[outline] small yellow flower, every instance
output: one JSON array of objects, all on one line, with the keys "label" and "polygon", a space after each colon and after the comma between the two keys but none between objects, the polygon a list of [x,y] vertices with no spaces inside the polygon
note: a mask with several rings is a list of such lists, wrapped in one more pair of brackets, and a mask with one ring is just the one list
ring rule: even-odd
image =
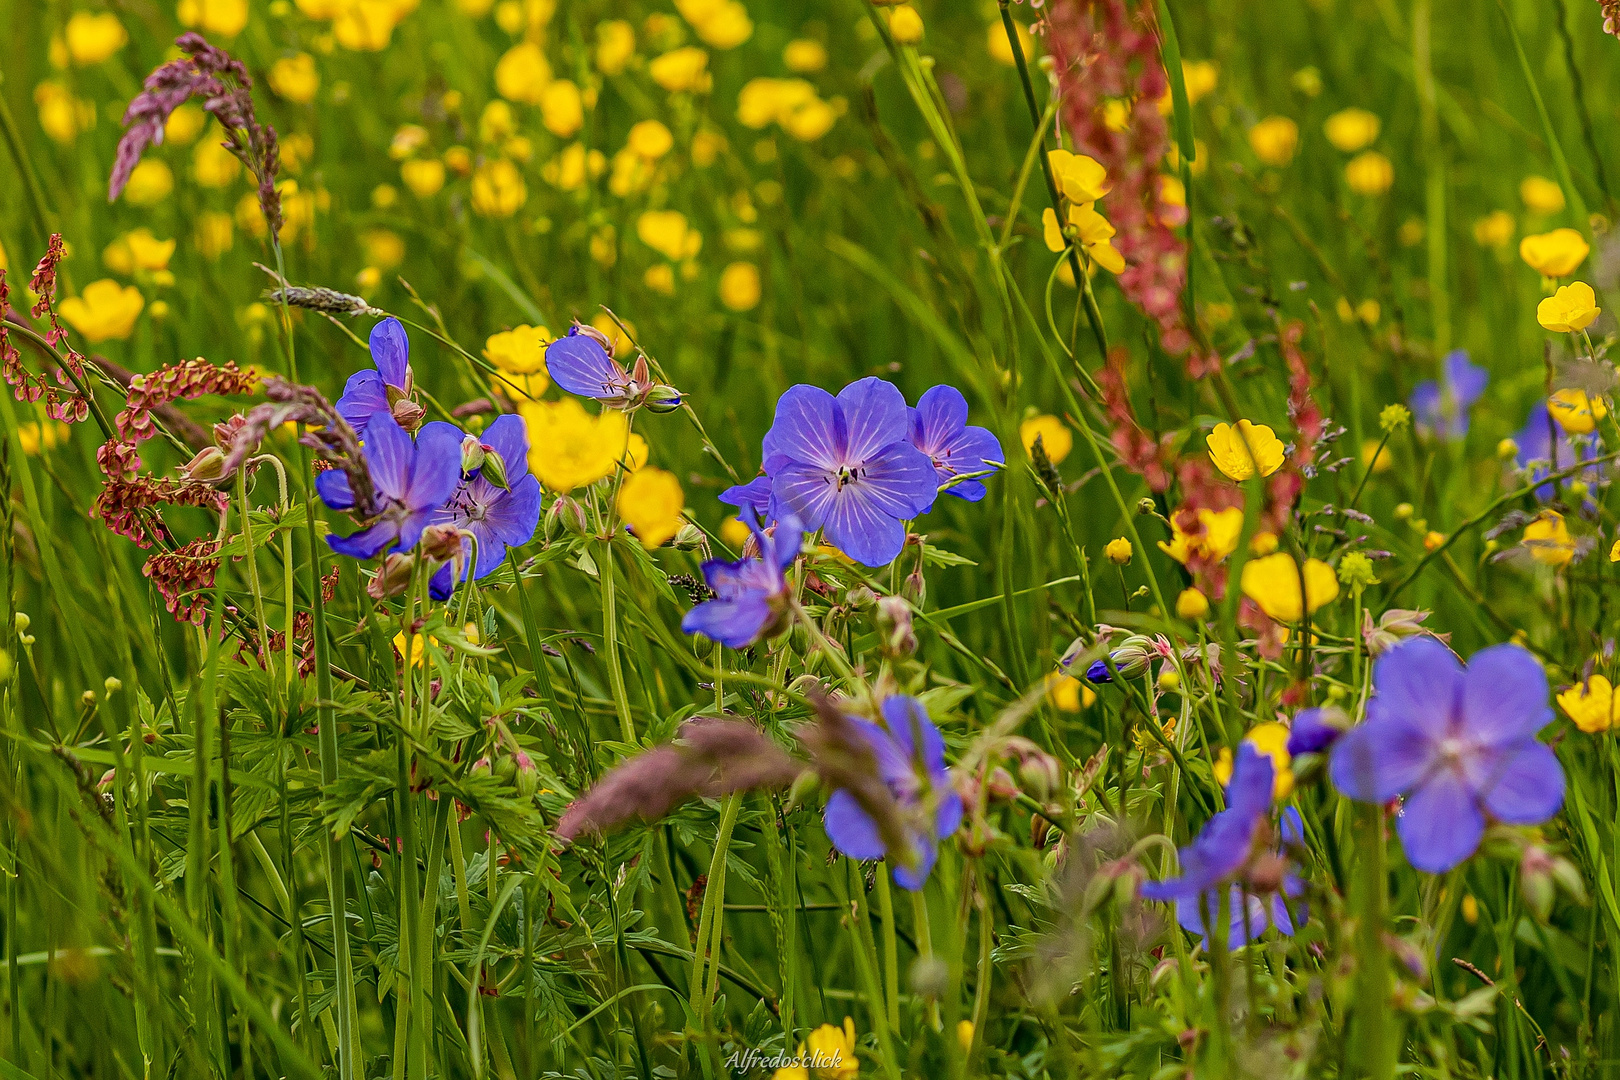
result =
[{"label": "small yellow flower", "polygon": [[513,216],[527,200],[528,194],[521,174],[515,164],[503,158],[485,162],[475,171],[472,182],[472,204],[474,211],[484,216],[503,218]]},{"label": "small yellow flower", "polygon": [[234,225],[230,214],[214,211],[206,211],[199,215],[193,238],[194,245],[200,254],[209,259],[215,259],[231,249],[233,242]]},{"label": "small yellow flower", "polygon": [[180,0],[177,9],[177,20],[184,26],[225,37],[234,37],[245,28],[249,17],[247,0]]},{"label": "small yellow flower", "polygon": [[656,210],[643,212],[637,220],[637,236],[645,244],[672,261],[677,261],[698,254],[702,245],[702,234],[690,228],[686,216],[676,210]]},{"label": "small yellow flower", "polygon": [[518,403],[518,411],[525,421],[529,437],[529,456],[531,470],[545,487],[554,492],[564,493],[610,476],[627,451],[628,423],[623,413],[610,409],[592,417],[576,398],[568,397],[556,402],[526,401]]},{"label": "small yellow flower", "polygon": [[171,112],[164,126],[164,142],[170,145],[183,146],[194,141],[206,125],[208,116],[198,105],[187,103]]},{"label": "small yellow flower", "polygon": [[674,537],[683,525],[684,494],[676,475],[664,470],[649,467],[637,470],[625,479],[620,489],[617,506],[621,517],[646,549],[656,548]]},{"label": "small yellow flower", "polygon": [[[1257,725],[1245,735],[1244,740],[1252,746],[1261,754],[1271,758],[1274,770],[1273,799],[1285,799],[1294,788],[1294,776],[1291,770],[1291,757],[1286,748],[1290,730],[1283,724],[1276,722],[1265,722]],[[1231,750],[1223,749],[1212,767],[1212,773],[1223,786],[1229,783],[1234,768]]]},{"label": "small yellow flower", "polygon": [[1461,914],[1466,924],[1471,926],[1477,924],[1479,917],[1479,907],[1477,899],[1472,894],[1463,896],[1460,907]]},{"label": "small yellow flower", "polygon": [[1346,165],[1345,174],[1347,185],[1357,194],[1370,197],[1384,194],[1392,187],[1394,179],[1393,165],[1389,158],[1376,151],[1365,151],[1354,158]]},{"label": "small yellow flower", "polygon": [[1446,538],[1444,534],[1430,529],[1424,536],[1423,543],[1425,550],[1431,552],[1439,549],[1444,543]]},{"label": "small yellow flower", "polygon": [[545,368],[544,349],[551,336],[547,328],[520,325],[511,329],[494,334],[487,339],[482,353],[498,370],[511,377],[504,385],[532,399],[538,399],[549,385],[549,377]]},{"label": "small yellow flower", "polygon": [[1061,194],[1072,202],[1079,204],[1091,203],[1105,196],[1111,189],[1105,167],[1091,157],[1060,149],[1048,152],[1048,159]]},{"label": "small yellow flower", "polygon": [[688,92],[702,92],[708,90],[713,83],[708,68],[708,53],[703,49],[686,45],[660,55],[649,64],[648,73],[660,87],[671,93]]},{"label": "small yellow flower", "polygon": [[669,263],[658,263],[648,268],[643,274],[643,283],[652,291],[662,296],[669,297],[674,295],[676,283],[674,269]]},{"label": "small yellow flower", "polygon": [[1299,133],[1297,124],[1291,119],[1281,116],[1268,116],[1249,129],[1248,141],[1257,158],[1265,165],[1279,168],[1288,165],[1292,160],[1298,147]]},{"label": "small yellow flower", "polygon": [[517,121],[514,111],[508,102],[496,99],[486,104],[479,117],[478,130],[480,141],[487,144],[502,143],[515,133]]},{"label": "small yellow flower", "polygon": [[751,310],[758,305],[762,293],[760,272],[755,264],[748,262],[732,262],[722,272],[719,283],[719,294],[722,304],[730,310],[739,313]]},{"label": "small yellow flower", "polygon": [[1263,477],[1272,475],[1284,462],[1284,445],[1269,426],[1252,424],[1249,420],[1239,420],[1237,429],[1226,423],[1218,423],[1206,439],[1211,460],[1221,472],[1229,478],[1238,481],[1246,480],[1258,474]]},{"label": "small yellow flower", "polygon": [[1194,557],[1218,563],[1235,551],[1240,541],[1244,518],[1243,510],[1238,507],[1229,507],[1219,511],[1203,508],[1197,510],[1195,516],[1201,527],[1201,533],[1193,534],[1184,531],[1178,523],[1183,514],[1172,515],[1172,542],[1159,541],[1157,546],[1173,559],[1184,565]]},{"label": "small yellow flower", "polygon": [[1546,510],[1524,527],[1523,540],[1535,561],[1545,565],[1562,568],[1574,559],[1575,543],[1565,523],[1563,516],[1555,511]]},{"label": "small yellow flower", "polygon": [[43,420],[20,423],[17,430],[18,440],[24,453],[31,456],[38,456],[42,450],[48,452],[67,442],[71,435],[71,428],[66,424],[54,420],[42,419]]},{"label": "small yellow flower", "polygon": [[1132,546],[1129,540],[1123,537],[1118,537],[1108,542],[1105,548],[1105,554],[1110,561],[1120,566],[1124,566],[1131,561],[1133,554]]},{"label": "small yellow flower", "polygon": [[600,176],[606,168],[606,159],[600,151],[594,150],[587,151],[582,143],[574,143],[567,147],[556,157],[542,167],[541,174],[546,182],[563,191],[574,191],[583,187],[587,180]]},{"label": "small yellow flower", "polygon": [[608,20],[596,26],[596,47],[594,57],[597,70],[608,76],[618,75],[624,71],[635,51],[635,34],[631,24],[623,20]]},{"label": "small yellow flower", "polygon": [[1039,437],[1047,458],[1053,465],[1060,464],[1071,451],[1073,444],[1072,431],[1058,418],[1051,415],[1040,415],[1024,420],[1020,426],[1020,439],[1027,453],[1032,456],[1035,442]]},{"label": "small yellow flower", "polygon": [[1380,439],[1367,439],[1362,442],[1360,457],[1362,465],[1375,473],[1386,472],[1393,464],[1393,457],[1387,446],[1380,451]]},{"label": "small yellow flower", "polygon": [[889,26],[891,34],[898,43],[905,45],[913,45],[922,40],[925,28],[920,14],[910,4],[902,4],[892,9],[889,16]]},{"label": "small yellow flower", "polygon": [[320,78],[316,68],[314,57],[306,53],[299,53],[293,56],[279,59],[272,64],[268,74],[268,79],[271,89],[282,98],[295,104],[307,104],[314,100],[320,84]]},{"label": "small yellow flower", "polygon": [[783,61],[788,70],[801,74],[815,73],[824,69],[829,61],[826,47],[819,42],[808,39],[796,39],[788,43],[783,52]]},{"label": "small yellow flower", "polygon": [[541,91],[540,103],[542,122],[548,131],[560,138],[572,138],[584,125],[584,102],[579,88],[574,82],[567,80],[554,80]]},{"label": "small yellow flower", "polygon": [[112,340],[126,340],[132,333],[136,319],[146,304],[139,290],[132,286],[121,286],[112,279],[100,279],[85,286],[80,296],[64,299],[59,306],[61,316],[91,344]]},{"label": "small yellow flower", "polygon": [[1565,195],[1560,185],[1552,180],[1536,175],[1530,175],[1520,182],[1519,193],[1522,201],[1528,210],[1535,214],[1550,215],[1562,212],[1566,205]]},{"label": "small yellow flower", "polygon": [[627,141],[627,147],[639,157],[649,161],[655,161],[661,158],[673,148],[674,142],[673,137],[668,128],[659,121],[650,119],[641,121],[631,127]]},{"label": "small yellow flower", "polygon": [[1052,674],[1047,681],[1047,695],[1054,707],[1066,712],[1078,712],[1095,701],[1095,692],[1078,679],[1069,675]]},{"label": "small yellow flower", "polygon": [[539,104],[544,90],[552,77],[552,69],[540,46],[532,41],[523,41],[509,49],[496,63],[495,78],[497,92],[508,101],[533,105]]},{"label": "small yellow flower", "polygon": [[1590,254],[1590,246],[1578,231],[1565,227],[1547,233],[1527,236],[1521,240],[1519,250],[1522,260],[1544,277],[1559,278],[1573,273]]},{"label": "small yellow flower", "polygon": [[128,276],[136,271],[162,271],[166,269],[176,247],[176,240],[157,241],[149,228],[141,227],[118,238],[102,252],[102,261],[110,271]]},{"label": "small yellow flower", "polygon": [[1219,68],[1213,61],[1199,60],[1190,61],[1183,58],[1182,65],[1184,87],[1190,104],[1196,104],[1217,88],[1219,76]]},{"label": "small yellow flower", "polygon": [[1196,588],[1189,588],[1182,591],[1178,596],[1176,602],[1176,613],[1178,617],[1188,621],[1202,618],[1208,613],[1210,606],[1207,596],[1200,590]]},{"label": "small yellow flower", "polygon": [[1361,108],[1347,108],[1331,115],[1325,123],[1324,130],[1328,141],[1341,152],[1353,153],[1364,149],[1376,141],[1381,130],[1381,120],[1376,114]]},{"label": "small yellow flower", "polygon": [[1600,674],[1594,674],[1583,683],[1577,684],[1557,696],[1558,703],[1581,731],[1594,734],[1609,731],[1620,717],[1616,714],[1620,706],[1620,698],[1607,678]]},{"label": "small yellow flower", "polygon": [[[1285,552],[1278,552],[1249,562],[1244,565],[1241,577],[1241,587],[1244,595],[1255,602],[1269,618],[1286,622],[1298,622],[1303,616],[1300,582],[1301,571],[1293,556]],[[1339,584],[1332,568],[1320,560],[1308,558],[1303,569],[1305,604],[1312,613],[1338,596]]]},{"label": "small yellow flower", "polygon": [[751,37],[754,28],[746,7],[740,0],[676,0],[676,7],[701,40],[713,48],[724,51],[740,45]]},{"label": "small yellow flower", "polygon": [[410,191],[419,199],[429,198],[443,188],[446,177],[445,165],[438,159],[407,160],[401,164],[401,180]]},{"label": "small yellow flower", "polygon": [[[813,1075],[819,1080],[856,1080],[860,1071],[855,1051],[856,1041],[853,1020],[846,1015],[842,1029],[825,1023],[811,1033],[800,1048],[799,1057],[820,1063]],[[776,1071],[773,1080],[798,1080],[790,1068]],[[800,1065],[801,1072],[806,1076],[811,1075]]]},{"label": "small yellow flower", "polygon": [[223,137],[217,130],[198,143],[192,153],[192,176],[199,186],[206,188],[220,188],[230,185],[242,172],[241,162],[221,143],[220,138],[211,137],[217,134]]},{"label": "small yellow flower", "polygon": [[65,24],[64,35],[67,51],[74,64],[84,66],[100,63],[120,51],[128,43],[128,34],[118,17],[110,12],[97,14],[81,11],[73,14]]},{"label": "small yellow flower", "polygon": [[1607,416],[1608,410],[1606,399],[1601,396],[1590,396],[1587,391],[1577,388],[1565,388],[1554,392],[1549,398],[1547,405],[1548,411],[1566,432],[1573,434],[1587,434],[1595,430],[1597,423]]},{"label": "small yellow flower", "polygon": [[1475,221],[1473,228],[1473,234],[1477,244],[1482,247],[1491,248],[1502,248],[1511,242],[1516,230],[1516,223],[1513,215],[1503,210],[1497,210]]},{"label": "small yellow flower", "polygon": [[[1005,66],[1015,66],[1016,58],[1002,22],[998,19],[987,28],[986,40],[988,53],[994,61]],[[1015,20],[1014,22],[1021,51],[1027,63],[1033,68],[1036,61],[1036,41],[1024,24]]]},{"label": "small yellow flower", "polygon": [[1574,332],[1583,330],[1595,320],[1602,310],[1597,307],[1595,293],[1591,286],[1581,281],[1575,281],[1568,285],[1559,287],[1553,296],[1544,299],[1538,304],[1537,313],[1538,321],[1543,328],[1555,332]]},{"label": "small yellow flower", "polygon": [[1250,541],[1250,553],[1256,556],[1264,556],[1276,551],[1279,546],[1279,540],[1275,533],[1263,530],[1255,532]]},{"label": "small yellow flower", "polygon": [[172,192],[174,184],[173,174],[168,165],[160,159],[148,157],[142,160],[136,165],[123,192],[123,199],[134,206],[151,206],[163,200]]},{"label": "small yellow flower", "polygon": [[382,51],[389,46],[393,29],[410,9],[398,0],[342,0],[333,18],[333,36],[338,45],[351,51]]}]

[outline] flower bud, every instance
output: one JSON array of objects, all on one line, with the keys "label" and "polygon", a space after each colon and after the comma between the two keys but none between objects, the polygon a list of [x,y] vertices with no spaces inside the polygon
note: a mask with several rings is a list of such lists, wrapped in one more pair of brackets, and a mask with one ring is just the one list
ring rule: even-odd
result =
[{"label": "flower bud", "polygon": [[1553,860],[1545,850],[1533,844],[1525,850],[1520,867],[1520,890],[1526,905],[1539,921],[1545,922],[1550,915],[1556,895],[1556,882],[1553,876]]},{"label": "flower bud", "polygon": [[921,608],[926,600],[926,581],[920,567],[905,578],[901,588],[901,594],[915,606]]},{"label": "flower bud", "polygon": [[481,469],[485,464],[488,453],[477,437],[473,435],[467,435],[461,445],[461,471],[464,476],[474,473]]},{"label": "flower bud", "polygon": [[1515,440],[1511,438],[1504,438],[1497,443],[1496,452],[1498,457],[1505,460],[1517,457],[1520,448]]},{"label": "flower bud", "polygon": [[896,596],[883,596],[877,600],[875,621],[883,640],[883,650],[893,658],[908,657],[917,651],[918,643],[913,627],[911,609],[903,598]]},{"label": "flower bud", "polygon": [[110,676],[104,680],[104,693],[109,697],[116,693],[122,689],[122,681],[116,677]]},{"label": "flower bud", "polygon": [[1168,665],[1161,669],[1157,681],[1157,685],[1160,690],[1167,691],[1174,691],[1180,688],[1181,682],[1180,674]]},{"label": "flower bud", "polygon": [[1187,620],[1193,620],[1200,619],[1208,613],[1210,605],[1207,596],[1200,590],[1196,588],[1189,588],[1184,590],[1178,595],[1175,606],[1177,617]]},{"label": "flower bud", "polygon": [[1136,511],[1139,516],[1148,516],[1157,513],[1157,505],[1153,499],[1149,497],[1144,497],[1139,499],[1136,505]]},{"label": "flower bud", "polygon": [[1051,825],[1047,818],[1039,814],[1031,814],[1031,846],[1038,851],[1044,848],[1049,837]]},{"label": "flower bud", "polygon": [[1010,802],[1016,799],[1019,792],[1019,787],[1009,772],[1003,767],[998,766],[991,772],[986,789],[990,799],[1000,802]]},{"label": "flower bud", "polygon": [[26,612],[18,611],[14,617],[14,628],[16,632],[20,634],[26,632],[31,625],[31,618]]},{"label": "flower bud", "polygon": [[402,594],[408,589],[416,563],[414,555],[394,551],[386,557],[381,567],[366,586],[367,596],[379,601]]},{"label": "flower bud", "polygon": [[527,799],[533,796],[538,789],[539,783],[539,776],[538,771],[530,757],[522,751],[518,751],[514,756],[514,782],[520,797]]},{"label": "flower bud", "polygon": [[493,768],[491,759],[486,755],[477,758],[471,767],[470,772],[472,776],[487,776],[492,774]]},{"label": "flower bud", "polygon": [[674,388],[663,384],[658,384],[650,388],[644,397],[644,405],[651,412],[658,414],[668,413],[678,410],[682,403],[682,394]]},{"label": "flower bud", "polygon": [[509,490],[509,483],[507,465],[502,455],[489,446],[480,444],[480,450],[482,455],[481,466],[481,475],[494,486],[502,490]]},{"label": "flower bud", "polygon": [[92,709],[97,705],[98,699],[96,693],[92,690],[85,690],[81,696],[81,706],[86,709]]},{"label": "flower bud", "polygon": [[392,404],[391,412],[393,418],[405,431],[413,433],[419,427],[425,418],[426,410],[412,399],[402,398]]},{"label": "flower bud", "polygon": [[458,530],[452,525],[443,524],[430,526],[423,530],[420,542],[420,548],[424,557],[435,562],[448,562],[461,556],[463,552],[462,539]]},{"label": "flower bud", "polygon": [[1108,542],[1105,548],[1105,553],[1110,561],[1119,566],[1125,566],[1131,562],[1133,554],[1132,546],[1129,540],[1123,537],[1118,537]]},{"label": "flower bud", "polygon": [[200,451],[185,465],[181,467],[181,473],[188,480],[203,482],[211,482],[223,479],[227,476],[226,467],[226,455],[216,446],[209,446]]},{"label": "flower bud", "polygon": [[498,780],[504,783],[513,781],[516,773],[516,764],[511,755],[502,754],[494,760],[492,774]]},{"label": "flower bud", "polygon": [[820,789],[820,776],[812,769],[807,769],[799,774],[793,781],[784,809],[790,811],[806,805],[815,799]]},{"label": "flower bud", "polygon": [[577,535],[586,535],[588,531],[588,524],[583,510],[579,503],[567,496],[562,496],[555,499],[546,514],[547,536],[551,535],[558,526]]},{"label": "flower bud", "polygon": [[1019,756],[1018,774],[1023,790],[1038,802],[1045,803],[1052,799],[1062,783],[1062,770],[1057,760],[1049,754],[1032,745]]},{"label": "flower bud", "polygon": [[945,961],[936,956],[919,957],[912,966],[910,973],[911,987],[916,994],[925,998],[937,999],[943,996],[949,988],[950,972]]},{"label": "flower bud", "polygon": [[671,545],[678,550],[696,550],[702,547],[703,541],[703,531],[691,522],[683,523]]}]

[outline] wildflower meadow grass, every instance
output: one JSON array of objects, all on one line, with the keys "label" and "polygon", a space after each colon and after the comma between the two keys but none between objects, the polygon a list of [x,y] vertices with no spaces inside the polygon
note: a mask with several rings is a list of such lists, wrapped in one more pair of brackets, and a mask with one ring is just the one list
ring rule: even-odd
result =
[{"label": "wildflower meadow grass", "polygon": [[0,0],[0,596],[0,1078],[817,1078],[1620,1078],[1620,697],[1615,306],[1620,295],[1620,6],[1610,0],[1296,0]]}]

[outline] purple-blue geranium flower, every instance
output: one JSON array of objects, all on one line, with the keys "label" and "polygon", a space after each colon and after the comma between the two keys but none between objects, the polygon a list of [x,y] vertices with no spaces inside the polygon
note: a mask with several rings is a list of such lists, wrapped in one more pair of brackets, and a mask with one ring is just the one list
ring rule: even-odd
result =
[{"label": "purple-blue geranium flower", "polygon": [[[1532,405],[1526,426],[1514,435],[1514,440],[1518,448],[1516,463],[1521,470],[1527,470],[1531,480],[1536,481],[1556,471],[1562,471],[1582,462],[1599,456],[1601,452],[1598,438],[1586,435],[1571,438],[1548,410],[1545,398]],[[1595,465],[1576,475],[1589,485],[1603,480],[1603,466]],[[1548,483],[1538,487],[1534,493],[1539,500],[1546,501],[1554,496],[1556,484]]]},{"label": "purple-blue geranium flower", "polygon": [[[479,437],[484,450],[500,455],[507,485],[504,489],[491,481],[481,468],[462,482],[434,516],[431,524],[447,524],[471,533],[477,539],[475,555],[472,543],[463,537],[463,549],[470,564],[462,567],[461,580],[484,578],[500,565],[509,546],[519,546],[532,538],[539,521],[541,498],[540,483],[528,470],[528,443],[525,424],[519,416],[507,414],[494,421]],[[431,579],[430,592],[437,599],[447,599],[455,589],[451,565],[446,562]]]},{"label": "purple-blue geranium flower", "polygon": [[[363,430],[363,454],[376,494],[375,512],[366,528],[347,537],[327,536],[333,551],[366,560],[397,545],[405,551],[415,547],[422,533],[459,484],[463,433],[450,423],[434,422],[423,425],[415,440],[387,413],[378,413]],[[316,490],[328,507],[341,510],[354,509],[354,498],[346,473],[333,469],[316,476]]]},{"label": "purple-blue geranium flower", "polygon": [[1335,719],[1342,721],[1343,717],[1342,711],[1336,709],[1313,708],[1300,711],[1292,721],[1286,747],[1289,756],[1296,756],[1308,753],[1320,753],[1326,750],[1343,734],[1344,728]]},{"label": "purple-blue geranium flower", "polygon": [[1377,661],[1366,721],[1346,733],[1334,747],[1330,775],[1341,792],[1354,799],[1382,804],[1403,796],[1397,827],[1409,862],[1418,869],[1440,874],[1472,856],[1481,840],[1488,817],[1511,824],[1538,824],[1551,818],[1562,806],[1565,776],[1553,751],[1536,739],[1536,732],[1552,719],[1546,675],[1538,660],[1516,644],[1494,645],[1475,654],[1466,668],[1447,647],[1431,637],[1414,637],[1394,647]]},{"label": "purple-blue geranium flower", "polygon": [[646,403],[658,411],[669,411],[679,406],[681,398],[677,391],[657,383],[650,375],[646,358],[639,355],[633,370],[628,372],[610,355],[608,338],[594,328],[575,323],[564,336],[550,343],[546,349],[545,360],[550,379],[566,392],[599,400],[612,407],[627,409]]},{"label": "purple-blue geranium flower", "polygon": [[772,486],[770,476],[759,476],[745,484],[732,486],[721,492],[718,498],[721,502],[739,509],[738,519],[747,523],[755,523],[768,518]]},{"label": "purple-blue geranium flower", "polygon": [[932,461],[911,444],[907,406],[898,387],[870,376],[847,386],[837,397],[817,387],[802,384],[789,388],[778,401],[774,424],[764,438],[765,469],[772,482],[771,516],[779,520],[791,512],[809,530],[824,529],[828,541],[856,561],[874,567],[893,561],[905,544],[905,521],[928,511],[935,499],[939,480]]},{"label": "purple-blue geranium flower", "polygon": [[[1409,402],[1416,426],[1430,432],[1438,432],[1447,439],[1460,439],[1466,436],[1469,425],[1469,409],[1483,394],[1488,381],[1488,374],[1484,369],[1472,364],[1466,351],[1458,349],[1447,354],[1444,360],[1445,388],[1436,380],[1421,381],[1412,391]],[[1446,389],[1450,394],[1449,409],[1445,395]]]},{"label": "purple-blue geranium flower", "polygon": [[[850,719],[872,748],[882,778],[902,810],[921,820],[907,827],[913,858],[909,867],[897,861],[893,867],[894,879],[903,889],[921,891],[936,861],[938,842],[954,833],[963,819],[963,802],[951,783],[944,755],[944,740],[919,701],[905,695],[886,698],[880,709],[887,729],[858,717]],[[832,845],[846,857],[859,860],[880,859],[888,853],[878,826],[849,791],[838,789],[828,798],[823,823]]]},{"label": "purple-blue geranium flower", "polygon": [[987,492],[984,483],[977,479],[960,480],[948,487],[943,486],[954,478],[966,474],[981,473],[1004,464],[1004,455],[998,440],[987,428],[967,425],[968,403],[959,390],[947,385],[936,385],[921,396],[916,407],[908,410],[912,444],[932,460],[942,490],[968,501],[980,501]]},{"label": "purple-blue geranium flower", "polygon": [[408,430],[414,429],[423,415],[422,409],[411,400],[413,379],[408,360],[409,348],[408,338],[402,325],[396,318],[387,317],[374,326],[369,339],[371,356],[376,368],[357,372],[348,379],[342,395],[336,403],[336,411],[357,432],[365,432],[372,418],[379,414],[392,416]]},{"label": "purple-blue geranium flower", "polygon": [[700,633],[730,648],[739,649],[753,644],[777,625],[787,609],[787,584],[783,572],[799,554],[803,531],[797,519],[790,516],[778,522],[772,533],[762,532],[756,522],[751,522],[760,557],[729,561],[712,558],[701,566],[707,582],[717,598],[697,605],[682,619],[682,629],[687,634]]}]

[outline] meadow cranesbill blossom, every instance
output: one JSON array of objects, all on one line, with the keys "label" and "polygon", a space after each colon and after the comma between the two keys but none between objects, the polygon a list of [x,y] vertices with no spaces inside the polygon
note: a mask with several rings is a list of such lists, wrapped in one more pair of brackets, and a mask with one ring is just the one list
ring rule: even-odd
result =
[{"label": "meadow cranesbill blossom", "polygon": [[575,323],[564,336],[547,345],[545,353],[546,367],[552,381],[565,391],[579,396],[593,398],[613,408],[630,409],[645,404],[657,411],[670,411],[680,406],[681,395],[671,387],[661,385],[652,379],[645,356],[639,356],[632,371],[628,372],[610,354],[608,340],[604,334],[594,328]]},{"label": "meadow cranesbill blossom", "polygon": [[414,431],[426,413],[412,398],[414,378],[409,363],[409,340],[402,325],[397,318],[388,317],[376,324],[371,332],[369,341],[371,356],[376,368],[357,372],[347,380],[343,393],[336,403],[337,412],[357,431],[364,432],[375,415],[390,415],[405,431]]},{"label": "meadow cranesbill blossom", "polygon": [[[377,506],[357,509],[368,517],[367,527],[346,537],[327,536],[333,551],[359,559],[369,559],[396,546],[406,551],[413,548],[460,483],[463,433],[453,425],[438,421],[423,425],[415,440],[388,414],[376,414],[363,431],[363,456],[374,487]],[[315,489],[329,508],[344,510],[356,509],[352,487],[346,474],[334,469],[318,474]]]},{"label": "meadow cranesbill blossom", "polygon": [[720,493],[718,497],[719,501],[739,509],[738,519],[747,522],[755,522],[768,518],[772,488],[770,476],[759,476],[745,484],[731,486]]},{"label": "meadow cranesbill blossom", "polygon": [[[478,437],[483,454],[498,456],[499,467],[486,459],[485,464],[465,477],[433,517],[431,524],[449,525],[473,534],[477,548],[464,536],[462,540],[464,555],[459,578],[483,579],[500,565],[508,547],[520,546],[532,538],[539,521],[541,498],[540,483],[528,470],[528,442],[523,419],[510,414],[499,417]],[[445,599],[453,592],[456,578],[448,562],[435,573],[429,585],[434,598]]]},{"label": "meadow cranesbill blossom", "polygon": [[821,388],[803,384],[789,388],[778,401],[774,424],[764,437],[764,467],[772,482],[771,515],[779,520],[789,512],[799,518],[807,530],[824,529],[827,541],[856,561],[872,566],[886,565],[900,553],[905,541],[904,521],[925,513],[935,501],[939,480],[933,461],[911,443],[907,407],[898,387],[874,376],[848,385],[836,398]]},{"label": "meadow cranesbill blossom", "polygon": [[912,444],[931,459],[938,475],[940,490],[969,501],[980,501],[988,490],[980,479],[955,479],[964,475],[983,472],[1003,466],[1004,457],[998,439],[986,428],[967,425],[968,403],[959,390],[946,385],[938,385],[923,393],[916,407],[908,410]]},{"label": "meadow cranesbill blossom", "polygon": [[[1532,406],[1526,425],[1512,437],[1516,448],[1516,465],[1534,482],[1599,456],[1599,446],[1594,438],[1584,435],[1571,436],[1558,421],[1555,411],[1544,398]],[[1600,483],[1605,477],[1603,465],[1594,464],[1578,472],[1575,478],[1589,484]],[[1535,489],[1535,496],[1544,502],[1556,493],[1556,484],[1546,482]]]},{"label": "meadow cranesbill blossom", "polygon": [[1461,863],[1478,849],[1488,817],[1510,824],[1538,824],[1551,818],[1563,804],[1564,774],[1556,755],[1535,736],[1552,718],[1546,673],[1530,652],[1514,644],[1494,645],[1478,652],[1465,667],[1448,648],[1432,638],[1418,637],[1394,647],[1376,662],[1366,720],[1339,739],[1333,750],[1330,769],[1334,784],[1349,798],[1382,804],[1401,796],[1403,801],[1396,825],[1410,864],[1421,870],[1439,874]]},{"label": "meadow cranesbill blossom", "polygon": [[[945,741],[919,701],[909,696],[892,696],[883,702],[881,710],[885,726],[855,717],[852,721],[875,755],[880,776],[909,820],[906,828],[912,859],[895,861],[893,876],[898,885],[914,892],[923,888],[937,858],[937,843],[955,832],[962,820],[964,808],[961,798],[953,788],[944,755]],[[838,789],[828,798],[824,819],[825,830],[834,847],[848,858],[862,860],[882,858],[889,854],[877,824],[848,790]]]},{"label": "meadow cranesbill blossom", "polygon": [[1444,361],[1445,385],[1436,380],[1425,380],[1415,386],[1408,400],[1415,424],[1421,430],[1438,433],[1449,439],[1460,439],[1466,436],[1469,426],[1469,410],[1483,394],[1489,378],[1486,370],[1471,363],[1467,351],[1458,349],[1447,354]]},{"label": "meadow cranesbill blossom", "polygon": [[[1239,745],[1227,790],[1226,808],[1210,818],[1193,842],[1179,851],[1180,876],[1142,884],[1138,892],[1146,899],[1177,903],[1177,923],[1193,933],[1206,934],[1204,912],[1217,915],[1222,890],[1229,894],[1230,942],[1246,943],[1262,933],[1269,922],[1285,934],[1293,934],[1297,917],[1303,918],[1302,904],[1296,903],[1291,913],[1288,902],[1303,893],[1303,883],[1285,868],[1266,841],[1275,779],[1273,759],[1246,741]],[[1297,811],[1290,808],[1282,815],[1281,841],[1297,844],[1303,834]]]},{"label": "meadow cranesbill blossom", "polygon": [[702,568],[707,583],[717,597],[696,606],[682,618],[682,630],[689,634],[700,633],[730,648],[746,648],[777,627],[788,608],[788,590],[783,571],[799,554],[803,530],[796,518],[790,516],[779,521],[772,532],[761,531],[756,523],[749,522],[761,554],[733,562],[716,559],[705,562]]}]

